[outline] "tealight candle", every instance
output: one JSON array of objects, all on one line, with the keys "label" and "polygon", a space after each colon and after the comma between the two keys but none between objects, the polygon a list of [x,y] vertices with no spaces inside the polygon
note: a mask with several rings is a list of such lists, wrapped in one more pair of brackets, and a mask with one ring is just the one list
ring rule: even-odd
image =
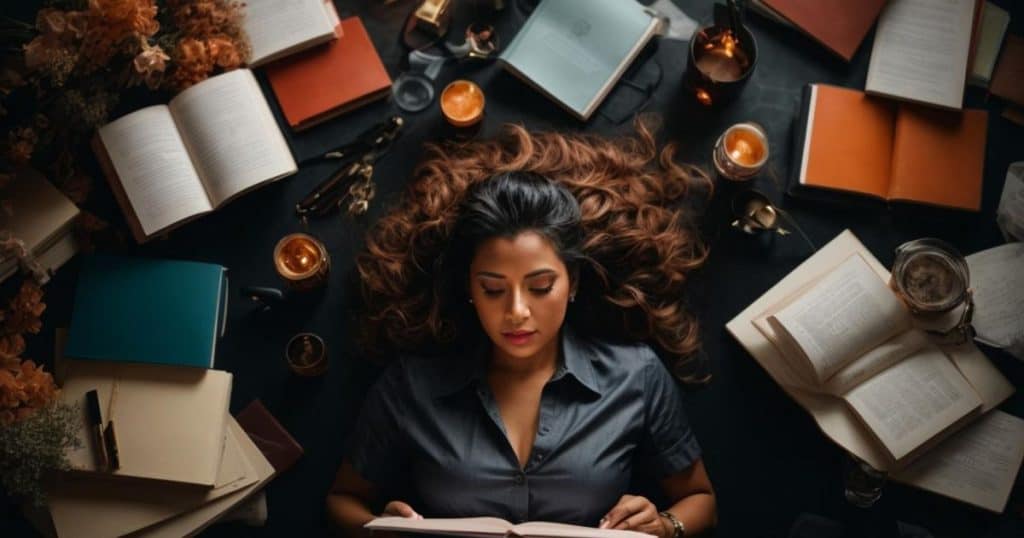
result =
[{"label": "tealight candle", "polygon": [[314,289],[326,283],[330,265],[329,256],[323,244],[313,237],[303,233],[294,233],[286,236],[279,241],[274,250],[274,262],[277,272],[289,285],[293,290],[302,291]]},{"label": "tealight candle", "polygon": [[452,125],[456,127],[469,127],[479,122],[483,116],[485,104],[485,98],[482,89],[476,84],[468,80],[456,80],[451,83],[443,90],[440,100],[440,106],[445,119]]},{"label": "tealight candle", "polygon": [[767,137],[763,129],[755,123],[747,122],[734,125],[729,128],[720,136],[715,145],[713,153],[713,162],[718,173],[727,179],[737,181],[747,180],[758,174],[769,158],[769,147]]}]

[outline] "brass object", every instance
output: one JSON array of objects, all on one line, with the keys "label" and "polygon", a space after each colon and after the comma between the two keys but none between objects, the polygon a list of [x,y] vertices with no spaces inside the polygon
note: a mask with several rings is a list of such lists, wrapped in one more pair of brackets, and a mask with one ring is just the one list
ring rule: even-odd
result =
[{"label": "brass object", "polygon": [[424,0],[414,13],[414,16],[417,21],[417,26],[426,31],[437,36],[442,36],[447,33],[452,16],[452,0]]}]

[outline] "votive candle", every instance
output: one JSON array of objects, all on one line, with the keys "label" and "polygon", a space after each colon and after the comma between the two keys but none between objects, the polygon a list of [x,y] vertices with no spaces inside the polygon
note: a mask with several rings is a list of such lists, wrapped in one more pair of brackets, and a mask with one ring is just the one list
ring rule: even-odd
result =
[{"label": "votive candle", "polygon": [[479,122],[483,116],[485,104],[485,97],[481,88],[473,82],[468,80],[456,80],[451,83],[443,90],[440,100],[440,106],[445,119],[452,125],[456,127],[469,127]]},{"label": "votive candle", "polygon": [[274,250],[274,264],[278,273],[289,285],[293,289],[300,291],[314,289],[326,283],[330,264],[328,254],[323,244],[312,236],[302,233],[295,233],[283,237],[277,244]]},{"label": "votive candle", "polygon": [[727,179],[737,181],[748,180],[760,172],[769,157],[769,147],[766,134],[760,126],[751,122],[746,122],[731,126],[720,136],[715,145],[713,155],[713,162],[718,173]]}]

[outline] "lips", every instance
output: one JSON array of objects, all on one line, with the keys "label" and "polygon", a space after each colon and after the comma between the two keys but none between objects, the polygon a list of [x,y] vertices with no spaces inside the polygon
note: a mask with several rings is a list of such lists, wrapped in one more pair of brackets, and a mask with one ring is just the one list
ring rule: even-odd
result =
[{"label": "lips", "polygon": [[502,335],[506,341],[513,345],[523,345],[529,342],[538,331],[516,330],[518,331],[502,332]]}]

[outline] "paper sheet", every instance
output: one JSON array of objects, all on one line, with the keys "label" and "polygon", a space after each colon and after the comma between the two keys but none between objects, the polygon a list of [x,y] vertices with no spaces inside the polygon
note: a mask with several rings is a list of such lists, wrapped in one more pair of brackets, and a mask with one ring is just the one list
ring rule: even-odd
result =
[{"label": "paper sheet", "polygon": [[1024,241],[1024,160],[1009,165],[1004,186],[997,211],[997,222],[1007,241]]},{"label": "paper sheet", "polygon": [[1024,360],[1024,243],[1017,242],[1003,245],[967,256],[967,260],[974,294],[975,310],[972,323],[977,333],[976,340],[989,345],[1005,349],[1018,358]]}]

